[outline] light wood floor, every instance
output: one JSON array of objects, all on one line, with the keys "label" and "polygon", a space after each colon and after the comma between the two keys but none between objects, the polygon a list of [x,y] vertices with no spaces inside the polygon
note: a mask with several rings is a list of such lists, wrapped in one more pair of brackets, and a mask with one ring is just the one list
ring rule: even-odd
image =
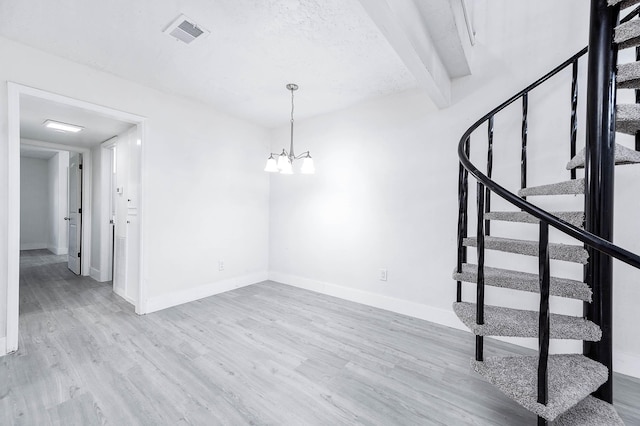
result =
[{"label": "light wood floor", "polygon": [[[21,253],[20,348],[17,353],[0,358],[0,425],[214,425],[279,424],[296,425],[332,425],[353,424],[376,425],[534,425],[536,418],[468,371],[474,343],[470,334],[408,317],[269,282],[251,286],[145,316],[136,316],[130,306],[112,293],[110,285],[72,275],[60,258],[42,250]],[[640,381],[616,374],[616,406],[628,425],[640,425]],[[495,342],[487,343],[489,355],[527,352],[514,346]]]}]

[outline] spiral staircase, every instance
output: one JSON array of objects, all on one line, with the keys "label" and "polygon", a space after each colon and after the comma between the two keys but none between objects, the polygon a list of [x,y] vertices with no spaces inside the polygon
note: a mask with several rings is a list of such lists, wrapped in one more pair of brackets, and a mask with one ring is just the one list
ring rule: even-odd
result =
[{"label": "spiral staircase", "polygon": [[[620,10],[634,7],[640,0],[591,0],[589,46],[488,113],[468,129],[461,139],[458,149],[460,164],[459,173],[458,258],[453,277],[457,282],[457,298],[453,306],[454,312],[476,337],[476,349],[472,369],[512,399],[538,416],[538,424],[573,425],[619,425],[623,423],[613,406],[612,359],[612,258],[640,269],[640,257],[612,243],[613,219],[613,166],[640,163],[640,104],[616,105],[616,89],[636,89],[636,101],[640,102],[640,7],[631,10],[620,20]],[[570,157],[567,166],[572,179],[541,186],[527,186],[527,149],[529,92],[567,68],[572,70],[571,102]],[[515,195],[492,179],[494,117],[509,105],[522,102],[520,189]],[[484,357],[484,336],[523,337],[538,338],[539,347],[537,356]],[[536,311],[484,304],[486,285],[539,294],[540,308]],[[535,274],[485,265],[485,249],[538,257],[539,272]],[[587,53],[586,148],[576,152],[578,112],[578,61]],[[584,195],[584,211],[547,212],[528,201],[538,196]],[[490,232],[491,223],[498,221],[515,222],[526,228],[538,224],[539,240],[531,241],[492,236]],[[487,128],[486,168],[483,173],[469,159],[471,136],[482,126]],[[584,315],[580,317],[551,313],[549,306],[550,295],[584,302]],[[584,280],[553,277],[550,270],[550,259],[584,265]],[[549,354],[549,339],[569,339],[583,342],[583,354]],[[476,229],[474,235],[469,235],[469,173],[476,179]],[[636,63],[617,64],[617,50],[636,47]],[[615,143],[615,131],[637,136],[635,150]],[[549,227],[572,237],[577,244],[549,242]],[[492,195],[499,196],[515,208],[509,211],[491,210]],[[474,294],[463,294],[463,282],[476,284]],[[476,248],[475,264],[467,261],[468,247]],[[584,169],[584,178],[577,178],[577,169]]]}]

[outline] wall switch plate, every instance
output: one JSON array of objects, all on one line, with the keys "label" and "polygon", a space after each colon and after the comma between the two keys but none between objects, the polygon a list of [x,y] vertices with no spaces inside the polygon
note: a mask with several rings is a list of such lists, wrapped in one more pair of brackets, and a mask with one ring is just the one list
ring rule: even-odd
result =
[{"label": "wall switch plate", "polygon": [[387,281],[387,269],[380,269],[379,278],[382,281]]},{"label": "wall switch plate", "polygon": [[220,260],[219,262],[218,260],[218,270],[220,271],[224,271],[224,262]]}]

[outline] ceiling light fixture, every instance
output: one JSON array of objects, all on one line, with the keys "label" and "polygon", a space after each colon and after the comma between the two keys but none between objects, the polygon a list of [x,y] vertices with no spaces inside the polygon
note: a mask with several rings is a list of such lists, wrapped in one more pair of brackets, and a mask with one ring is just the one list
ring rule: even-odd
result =
[{"label": "ceiling light fixture", "polygon": [[76,133],[81,131],[85,128],[80,126],[60,122],[48,119],[42,124],[46,127],[55,130],[59,131]]},{"label": "ceiling light fixture", "polygon": [[[268,159],[264,170],[268,172],[279,172],[282,174],[293,174],[293,164],[294,160],[303,159],[303,163],[300,170],[302,174],[315,174],[315,169],[314,164],[309,152],[309,150],[297,156],[294,153],[294,141],[293,137],[294,119],[294,91],[298,89],[298,85],[294,84],[287,84],[286,88],[291,91],[291,116],[290,121],[291,131],[290,148],[288,153],[284,148],[280,154],[275,153],[271,153]],[[277,155],[277,159],[273,157]]]}]

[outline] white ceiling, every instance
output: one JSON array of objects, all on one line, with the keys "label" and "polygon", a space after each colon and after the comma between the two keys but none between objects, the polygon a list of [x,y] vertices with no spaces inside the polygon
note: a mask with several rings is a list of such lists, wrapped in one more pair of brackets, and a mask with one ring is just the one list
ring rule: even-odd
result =
[{"label": "white ceiling", "polygon": [[[97,113],[79,108],[31,96],[23,95],[20,99],[20,138],[28,139],[82,148],[89,148],[97,145],[125,131],[134,125],[130,123],[123,122],[102,116]],[[81,132],[73,133],[56,131],[43,126],[44,121],[48,119],[85,127]]]},{"label": "white ceiling", "polygon": [[[296,94],[296,118],[303,118],[343,108],[364,100],[421,87],[420,67],[406,67],[406,53],[398,55],[396,46],[380,28],[388,23],[372,20],[361,4],[379,3],[384,9],[400,0],[267,0],[115,0],[103,1],[69,0],[0,0],[0,35],[34,47],[155,88],[201,100],[231,114],[270,127],[287,123],[289,114],[289,95],[284,86],[291,82],[299,83],[300,89]],[[182,13],[212,33],[188,46],[161,32]],[[445,0],[404,0],[438,4],[438,10]],[[449,31],[459,32],[454,26]]]}]

